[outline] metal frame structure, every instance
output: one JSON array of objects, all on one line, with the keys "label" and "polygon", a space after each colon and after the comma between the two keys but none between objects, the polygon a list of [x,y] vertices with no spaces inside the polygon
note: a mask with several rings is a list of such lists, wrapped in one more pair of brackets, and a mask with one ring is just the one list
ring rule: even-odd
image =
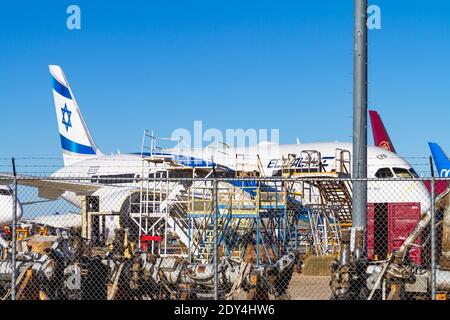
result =
[{"label": "metal frame structure", "polygon": [[[336,255],[340,247],[341,223],[348,223],[351,216],[351,186],[346,181],[334,186],[330,179],[320,180],[320,177],[348,177],[348,166],[350,162],[350,153],[346,150],[336,150],[335,168],[333,172],[325,172],[321,164],[321,153],[314,150],[302,151],[302,162],[299,168],[291,168],[292,154],[283,159],[280,174],[288,178],[299,178],[298,181],[284,182],[265,181],[261,174],[263,170],[259,156],[246,167],[247,160],[244,155],[236,155],[236,169],[233,174],[235,179],[214,183],[210,177],[221,177],[231,172],[221,172],[219,168],[209,167],[189,167],[180,165],[173,157],[165,156],[163,152],[152,152],[158,148],[155,141],[162,140],[145,132],[143,137],[142,152],[142,166],[139,196],[130,202],[130,216],[138,228],[138,244],[141,249],[143,236],[153,239],[147,249],[151,253],[157,253],[162,255],[179,254],[187,255],[190,262],[210,263],[217,257],[214,249],[219,248],[216,254],[238,260],[254,259],[257,265],[264,264],[271,264],[289,250],[304,247],[305,253],[310,252],[317,255]],[[175,234],[179,242],[179,252],[172,252],[169,248],[168,238]],[[145,152],[146,148],[145,140],[151,138],[150,153]],[[177,177],[190,178],[176,181]],[[201,181],[200,177],[209,178]]]}]

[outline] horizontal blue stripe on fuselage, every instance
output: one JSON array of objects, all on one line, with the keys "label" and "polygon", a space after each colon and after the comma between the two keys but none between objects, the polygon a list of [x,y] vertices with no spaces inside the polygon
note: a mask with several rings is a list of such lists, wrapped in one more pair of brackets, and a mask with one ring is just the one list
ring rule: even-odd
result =
[{"label": "horizontal blue stripe on fuselage", "polygon": [[[145,152],[142,156],[166,156],[171,157],[175,160],[177,160],[180,164],[191,167],[211,167],[215,164],[213,162],[194,157],[186,156],[178,154],[162,153],[149,153]],[[131,153],[134,154],[142,154],[140,153]]]}]

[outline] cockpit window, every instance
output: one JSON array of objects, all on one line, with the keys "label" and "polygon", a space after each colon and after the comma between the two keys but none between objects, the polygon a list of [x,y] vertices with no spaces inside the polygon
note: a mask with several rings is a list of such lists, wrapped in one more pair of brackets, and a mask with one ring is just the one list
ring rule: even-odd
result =
[{"label": "cockpit window", "polygon": [[12,194],[10,193],[12,192],[6,189],[0,189],[0,195],[7,196],[11,196]]},{"label": "cockpit window", "polygon": [[419,178],[419,176],[416,171],[412,168],[410,169],[409,170],[409,171],[414,178]]},{"label": "cockpit window", "polygon": [[379,178],[389,178],[393,177],[393,174],[390,168],[380,168],[375,174],[376,177]]},{"label": "cockpit window", "polygon": [[411,173],[407,169],[401,168],[393,168],[394,174],[395,172],[396,177],[401,178],[411,178],[413,177]]}]

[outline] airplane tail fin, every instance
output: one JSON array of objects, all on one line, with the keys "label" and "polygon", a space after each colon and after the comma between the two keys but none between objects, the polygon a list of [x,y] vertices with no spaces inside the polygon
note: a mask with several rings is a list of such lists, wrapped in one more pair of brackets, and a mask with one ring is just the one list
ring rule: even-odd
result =
[{"label": "airplane tail fin", "polygon": [[369,114],[371,122],[373,137],[375,146],[377,146],[385,149],[392,152],[396,153],[395,149],[393,145],[381,119],[379,115],[376,111],[370,110],[369,109]]},{"label": "airplane tail fin", "polygon": [[91,135],[76,101],[72,91],[61,67],[56,65],[49,65],[49,70],[51,75],[53,88],[53,94],[57,117],[59,131],[64,162],[64,165],[67,166],[84,159],[95,157],[101,154]]},{"label": "airplane tail fin", "polygon": [[450,161],[447,156],[442,149],[437,143],[429,142],[429,147],[432,154],[433,160],[436,167],[438,171],[439,176],[442,177],[448,177],[450,172]]}]

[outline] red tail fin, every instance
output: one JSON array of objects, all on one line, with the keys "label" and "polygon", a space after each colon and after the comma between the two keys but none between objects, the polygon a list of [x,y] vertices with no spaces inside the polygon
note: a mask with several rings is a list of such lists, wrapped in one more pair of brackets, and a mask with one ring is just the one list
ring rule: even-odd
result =
[{"label": "red tail fin", "polygon": [[387,150],[395,153],[396,152],[382,121],[379,115],[376,111],[370,110],[369,109],[369,114],[371,122],[372,128],[373,137],[375,146],[381,147],[386,149]]}]

